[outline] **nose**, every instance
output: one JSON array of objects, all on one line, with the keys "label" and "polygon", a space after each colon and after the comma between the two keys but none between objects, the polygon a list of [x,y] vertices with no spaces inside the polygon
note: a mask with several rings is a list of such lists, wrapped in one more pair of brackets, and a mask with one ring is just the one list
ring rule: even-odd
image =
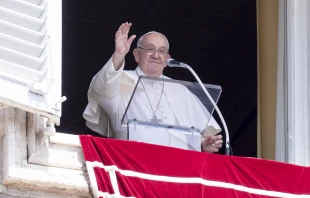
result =
[{"label": "nose", "polygon": [[153,54],[152,55],[153,58],[159,58],[160,57],[159,54],[158,50],[155,50]]}]

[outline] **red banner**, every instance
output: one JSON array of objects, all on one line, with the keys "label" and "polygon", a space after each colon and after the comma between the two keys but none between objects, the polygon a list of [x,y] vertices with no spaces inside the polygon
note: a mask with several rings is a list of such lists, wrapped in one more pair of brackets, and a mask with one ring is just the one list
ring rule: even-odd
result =
[{"label": "red banner", "polygon": [[80,138],[93,191],[95,197],[188,197],[251,197],[255,198],[260,197],[306,197],[310,196],[310,168],[254,158],[248,158],[218,155],[154,145],[129,141],[108,139],[82,135]]}]

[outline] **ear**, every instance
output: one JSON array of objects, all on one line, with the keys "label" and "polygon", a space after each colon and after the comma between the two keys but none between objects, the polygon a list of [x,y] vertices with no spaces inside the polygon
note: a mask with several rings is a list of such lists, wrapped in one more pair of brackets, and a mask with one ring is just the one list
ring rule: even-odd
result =
[{"label": "ear", "polygon": [[[168,54],[166,56],[165,62],[166,61],[170,58],[172,57],[170,56],[172,55]],[[165,64],[165,67],[167,67],[167,64]]]},{"label": "ear", "polygon": [[136,62],[138,63],[139,61],[139,49],[135,48],[133,51],[133,54]]}]

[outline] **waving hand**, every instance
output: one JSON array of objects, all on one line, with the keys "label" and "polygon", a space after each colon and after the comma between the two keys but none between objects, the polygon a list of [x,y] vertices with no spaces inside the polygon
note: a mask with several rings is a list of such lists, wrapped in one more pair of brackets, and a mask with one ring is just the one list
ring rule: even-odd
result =
[{"label": "waving hand", "polygon": [[131,26],[133,24],[126,22],[121,25],[115,35],[115,50],[112,59],[115,70],[117,70],[120,68],[123,61],[126,55],[129,51],[133,40],[134,40],[136,36],[134,35],[133,35],[128,38],[128,34]]}]

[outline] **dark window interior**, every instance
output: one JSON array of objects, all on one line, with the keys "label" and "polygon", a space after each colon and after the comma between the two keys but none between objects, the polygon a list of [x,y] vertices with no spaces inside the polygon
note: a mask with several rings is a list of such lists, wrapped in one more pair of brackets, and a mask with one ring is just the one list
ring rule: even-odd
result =
[{"label": "dark window interior", "polygon": [[[85,126],[85,120],[81,117],[87,102],[87,92],[89,84],[92,78],[101,68],[111,56],[114,50],[114,36],[120,24],[127,21],[133,23],[130,34],[135,34],[139,37],[146,32],[153,30],[158,31],[166,35],[169,40],[171,56],[175,59],[189,64],[196,72],[204,83],[221,85],[223,91],[218,103],[220,109],[226,121],[230,134],[231,144],[234,151],[234,155],[256,157],[257,149],[257,57],[256,34],[256,0],[197,0],[187,1],[183,0],[131,1],[117,1],[95,0],[91,1],[79,0],[65,0],[63,4],[63,79],[62,92],[68,99],[63,105],[63,113],[60,126],[56,129],[60,132],[76,134],[88,134],[97,135]],[[164,74],[175,79],[191,81],[196,81],[187,70],[179,68],[166,68]],[[130,51],[126,59],[126,69],[134,69],[136,64]],[[136,46],[137,39],[134,40],[132,48]],[[220,153],[224,152],[223,148]]]}]

